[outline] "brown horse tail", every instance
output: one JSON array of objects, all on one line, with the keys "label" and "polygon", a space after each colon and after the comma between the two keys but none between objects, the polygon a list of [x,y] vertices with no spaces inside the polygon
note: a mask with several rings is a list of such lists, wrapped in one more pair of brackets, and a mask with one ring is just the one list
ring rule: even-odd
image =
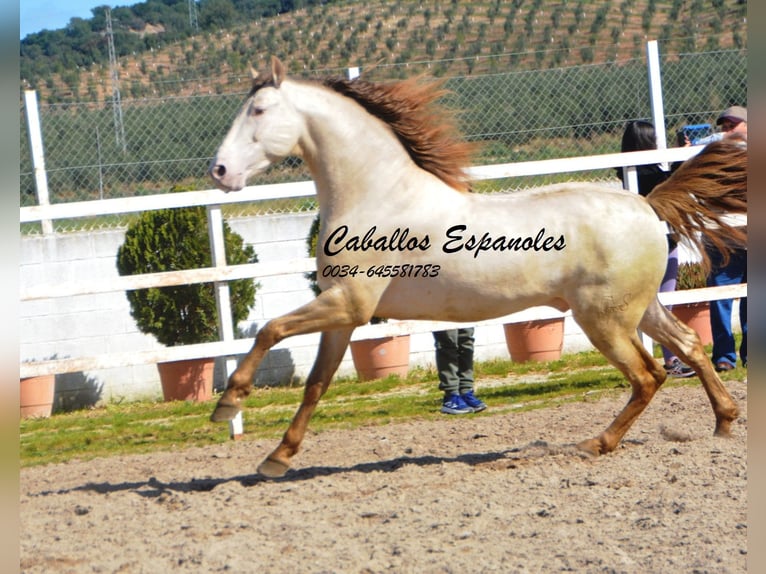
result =
[{"label": "brown horse tail", "polygon": [[727,137],[719,141],[709,144],[697,155],[684,162],[666,181],[656,187],[646,198],[660,219],[667,223],[676,242],[682,237],[697,248],[703,259],[702,264],[706,274],[710,267],[710,261],[704,247],[706,241],[722,253],[724,264],[728,261],[730,252],[736,245],[747,245],[747,227],[737,227],[727,221],[727,216],[747,213],[747,149],[743,138]]}]

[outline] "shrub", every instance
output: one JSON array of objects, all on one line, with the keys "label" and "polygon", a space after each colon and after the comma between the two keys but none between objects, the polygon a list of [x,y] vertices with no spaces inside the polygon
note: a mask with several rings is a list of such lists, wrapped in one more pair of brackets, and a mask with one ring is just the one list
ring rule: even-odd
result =
[{"label": "shrub", "polygon": [[[117,266],[120,276],[210,267],[212,263],[207,227],[207,215],[204,207],[189,207],[144,212],[129,227],[117,254]],[[162,345],[171,346],[218,341],[217,307],[213,282],[127,291],[131,314],[141,332],[155,336]],[[249,278],[229,282],[232,317],[235,326],[247,317],[249,310],[253,305],[258,284]],[[225,248],[228,264],[242,264],[258,262],[253,246],[245,246],[242,237],[231,230],[224,221]]]},{"label": "shrub", "polygon": [[679,265],[676,290],[680,290],[693,289],[706,287],[706,277],[699,262],[694,263],[683,263]]}]

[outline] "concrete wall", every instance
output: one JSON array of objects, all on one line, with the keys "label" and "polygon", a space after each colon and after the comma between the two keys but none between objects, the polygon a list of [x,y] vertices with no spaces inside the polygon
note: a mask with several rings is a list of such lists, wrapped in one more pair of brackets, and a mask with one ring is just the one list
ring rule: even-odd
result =
[{"label": "concrete wall", "polygon": [[[128,301],[123,292],[25,302],[21,303],[20,356],[28,360],[89,356],[111,352],[140,351],[161,348],[154,338],[139,332],[131,316]],[[118,276],[115,260],[117,250],[124,238],[124,231],[93,231],[87,232],[22,238],[20,278],[22,291],[28,286]],[[162,396],[159,378],[154,364],[87,372],[58,375],[56,409],[86,406],[100,401],[109,402]],[[267,262],[306,257],[305,241],[314,214],[274,215],[228,220],[231,227],[255,248],[261,262]],[[252,337],[266,321],[314,299],[308,281],[299,273],[261,279],[255,305],[246,321],[238,326],[244,337]],[[275,385],[302,381],[313,363],[319,334],[283,342],[269,354],[258,373],[257,385]],[[498,326],[476,328],[476,360],[509,359],[502,328]],[[433,364],[433,342],[430,332],[412,335],[410,366],[429,366]],[[564,353],[593,348],[572,319],[566,319]],[[355,374],[349,351],[338,372],[342,375]],[[224,361],[219,361],[216,371],[216,388],[223,388],[225,381]]]}]

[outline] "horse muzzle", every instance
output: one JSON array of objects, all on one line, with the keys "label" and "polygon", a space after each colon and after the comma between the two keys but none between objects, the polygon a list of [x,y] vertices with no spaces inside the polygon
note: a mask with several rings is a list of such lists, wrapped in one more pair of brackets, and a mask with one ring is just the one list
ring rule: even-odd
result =
[{"label": "horse muzzle", "polygon": [[231,181],[237,179],[232,177],[231,177],[224,163],[216,163],[215,159],[209,168],[208,172],[215,185],[224,192],[237,191],[241,190],[244,186],[244,182]]}]

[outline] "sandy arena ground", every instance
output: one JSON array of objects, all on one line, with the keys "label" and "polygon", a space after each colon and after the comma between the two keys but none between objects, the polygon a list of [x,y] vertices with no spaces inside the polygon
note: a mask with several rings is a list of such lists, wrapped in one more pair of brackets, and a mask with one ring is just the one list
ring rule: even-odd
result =
[{"label": "sandy arena ground", "polygon": [[276,441],[244,440],[211,447],[30,468],[21,470],[21,571],[27,573],[357,573],[576,572],[623,573],[741,573],[747,571],[747,384],[730,381],[727,385],[742,410],[731,440],[712,437],[714,417],[702,386],[663,388],[614,453],[595,459],[584,458],[571,445],[599,433],[623,406],[628,396],[586,401],[532,412],[474,415],[308,435],[286,478],[267,481],[256,474],[257,463],[276,446]]}]

